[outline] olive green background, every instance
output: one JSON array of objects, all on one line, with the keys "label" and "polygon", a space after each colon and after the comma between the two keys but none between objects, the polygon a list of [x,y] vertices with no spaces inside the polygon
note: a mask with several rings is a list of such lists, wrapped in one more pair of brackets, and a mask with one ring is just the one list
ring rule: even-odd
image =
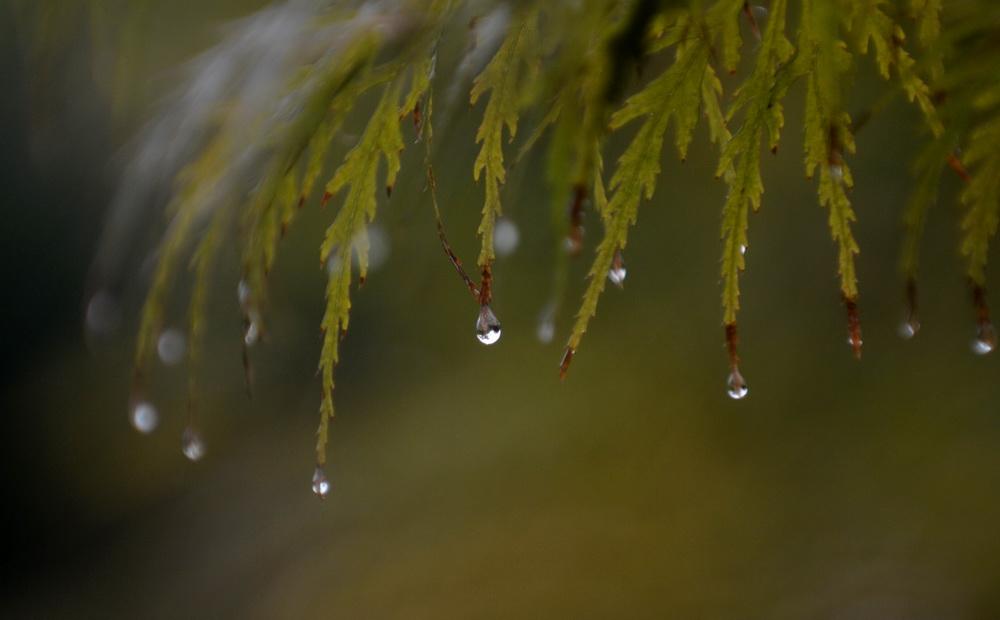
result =
[{"label": "olive green background", "polygon": [[[496,311],[505,326],[501,343],[486,349],[473,338],[476,309],[439,248],[420,169],[422,146],[408,146],[398,191],[378,208],[392,247],[389,261],[357,293],[338,377],[330,456],[331,498],[321,503],[308,491],[320,386],[315,376],[324,280],[316,260],[322,229],[335,212],[310,204],[284,243],[273,276],[268,339],[252,351],[256,381],[252,400],[243,393],[235,257],[224,258],[212,296],[203,415],[209,456],[193,465],[180,455],[185,369],[157,367],[151,391],[164,417],[154,436],[138,436],[126,421],[131,348],[142,280],[125,299],[121,329],[113,339],[93,339],[81,327],[86,274],[131,136],[182,76],[181,63],[219,38],[222,20],[244,14],[254,3],[212,1],[150,4],[146,14],[110,11],[96,30],[86,18],[72,19],[60,38],[44,39],[0,1],[0,268],[3,566],[0,613],[6,617],[477,618],[988,618],[1000,616],[1000,392],[998,359],[970,354],[974,322],[957,252],[956,179],[946,178],[945,197],[930,215],[920,282],[922,332],[909,343],[895,335],[902,312],[902,285],[896,269],[900,212],[911,184],[907,163],[923,137],[918,116],[899,99],[860,133],[853,166],[865,352],[860,364],[850,356],[825,213],[802,172],[801,90],[790,95],[781,151],[764,159],[766,189],[762,211],[751,218],[741,320],[743,369],[752,391],[742,403],[726,398],[718,270],[720,210],[725,193],[702,129],[685,164],[668,148],[655,198],[642,204],[626,253],[629,271],[625,289],[608,289],[565,383],[556,368],[601,223],[588,213],[586,254],[573,265],[555,343],[535,340],[536,318],[550,296],[555,246],[540,154],[512,169],[504,209],[521,230],[520,248],[496,265]],[[454,247],[471,264],[482,191],[472,180],[473,136],[479,112],[461,104],[437,131],[442,206]],[[851,110],[860,111],[883,87],[867,67],[859,76]],[[605,152],[609,170],[630,132],[626,129]],[[170,316],[180,325],[187,290],[180,287]],[[523,118],[522,139],[539,118]],[[346,130],[359,131],[363,108]]]}]

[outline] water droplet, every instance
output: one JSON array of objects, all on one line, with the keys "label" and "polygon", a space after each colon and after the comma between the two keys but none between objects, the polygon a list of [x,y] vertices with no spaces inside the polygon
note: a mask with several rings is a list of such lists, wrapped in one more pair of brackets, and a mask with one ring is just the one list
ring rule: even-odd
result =
[{"label": "water droplet", "polygon": [[741,255],[746,255],[746,254],[748,250],[748,246],[746,245],[742,245],[741,243],[739,250]]},{"label": "water droplet", "polygon": [[619,249],[615,254],[611,267],[608,272],[608,276],[609,280],[620,288],[623,287],[627,274],[627,272],[621,251]]},{"label": "water droplet", "polygon": [[184,335],[180,330],[171,328],[162,332],[157,343],[157,349],[158,355],[163,363],[167,365],[174,365],[180,362],[184,355],[186,347],[186,339]]},{"label": "water droplet", "polygon": [[555,326],[554,321],[550,318],[543,318],[537,325],[536,335],[539,341],[546,344],[553,341],[555,333]]},{"label": "water droplet", "polygon": [[317,466],[312,477],[312,490],[315,495],[321,499],[326,499],[330,490],[330,483],[322,467]]},{"label": "water droplet", "polygon": [[368,248],[368,268],[369,272],[374,272],[383,266],[389,259],[391,252],[391,245],[388,234],[382,226],[376,225],[372,225],[367,228]]},{"label": "water droplet", "polygon": [[185,456],[194,463],[204,457],[205,453],[205,444],[199,432],[192,427],[187,427],[182,434],[182,451]]},{"label": "water droplet", "polygon": [[491,345],[496,343],[501,338],[501,324],[489,305],[483,304],[481,308],[476,324],[476,334],[479,341],[486,345]]},{"label": "water droplet", "polygon": [[996,345],[996,334],[992,323],[986,322],[979,325],[976,337],[972,344],[972,348],[973,352],[979,355],[985,355],[991,353],[994,349]]},{"label": "water droplet", "polygon": [[88,329],[95,334],[107,335],[115,331],[120,321],[120,310],[117,300],[108,292],[102,290],[94,295],[87,304],[85,321]]},{"label": "water droplet", "polygon": [[148,434],[154,431],[158,425],[159,419],[158,412],[154,405],[146,401],[140,401],[133,406],[130,411],[130,421],[133,427],[142,434]]},{"label": "water droplet", "polygon": [[740,400],[746,397],[749,391],[746,381],[738,369],[734,367],[727,380],[727,393],[729,397],[735,400]]},{"label": "water droplet", "polygon": [[844,176],[843,167],[838,164],[834,164],[829,167],[831,177],[834,181],[839,182],[843,180]]},{"label": "water droplet", "polygon": [[911,319],[909,320],[905,320],[899,325],[898,332],[899,336],[905,340],[910,340],[916,335],[920,328],[920,323],[915,319]]},{"label": "water droplet", "polygon": [[244,335],[244,342],[247,347],[253,346],[259,339],[259,335],[260,335],[258,323],[255,321],[251,320],[247,325]]},{"label": "water droplet", "polygon": [[496,221],[494,229],[494,245],[495,253],[500,257],[505,257],[510,255],[517,249],[519,242],[519,230],[514,222],[506,218],[501,218]]},{"label": "water droplet", "polygon": [[250,301],[252,292],[249,283],[245,280],[240,280],[237,287],[237,294],[240,305],[245,308],[248,306]]}]

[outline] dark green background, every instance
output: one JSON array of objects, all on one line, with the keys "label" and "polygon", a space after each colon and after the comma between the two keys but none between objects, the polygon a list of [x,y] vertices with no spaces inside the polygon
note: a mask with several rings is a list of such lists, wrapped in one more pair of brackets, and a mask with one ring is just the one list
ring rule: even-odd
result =
[{"label": "dark green background", "polygon": [[[625,291],[607,290],[566,383],[557,381],[557,363],[601,224],[589,214],[586,257],[573,267],[556,343],[536,342],[535,321],[550,292],[554,245],[539,156],[512,170],[504,207],[522,231],[518,253],[497,263],[495,309],[505,325],[503,340],[488,350],[473,339],[476,309],[439,249],[420,171],[422,147],[407,147],[402,181],[379,215],[393,244],[390,260],[356,296],[338,379],[330,465],[332,496],[320,503],[308,492],[319,391],[315,370],[324,278],[315,261],[323,227],[333,213],[310,205],[284,245],[272,281],[271,338],[253,351],[257,382],[253,401],[243,394],[233,256],[223,262],[212,298],[204,415],[209,457],[194,466],[179,454],[185,371],[158,367],[152,391],[165,419],[155,436],[138,437],[126,422],[130,350],[140,300],[128,297],[121,332],[111,341],[85,338],[81,319],[86,277],[130,136],[181,76],[177,65],[218,38],[223,18],[241,15],[253,2],[156,3],[136,26],[112,10],[100,36],[81,17],[57,40],[39,40],[37,31],[0,2],[0,346],[4,569],[0,614],[18,617],[664,618],[988,618],[1000,616],[1000,419],[997,357],[976,358],[968,350],[974,326],[957,246],[956,179],[946,179],[946,197],[931,215],[923,252],[920,335],[910,343],[897,338],[903,289],[896,271],[900,212],[911,184],[907,163],[922,139],[919,116],[899,100],[863,130],[853,159],[865,352],[860,365],[850,356],[835,274],[835,248],[801,163],[801,91],[792,90],[781,151],[764,159],[764,209],[752,218],[741,318],[743,368],[752,392],[743,403],[725,397],[726,365],[719,311],[718,232],[724,186],[713,178],[715,156],[701,132],[685,165],[667,150],[656,197],[642,206],[626,252],[629,273]],[[471,263],[482,191],[470,178],[478,111],[462,106],[438,134],[442,204],[454,246]],[[860,110],[884,86],[862,70],[851,109]],[[124,79],[105,79],[117,61],[130,64]],[[609,170],[628,130],[605,153]],[[522,124],[522,138],[538,118],[530,115]]]}]

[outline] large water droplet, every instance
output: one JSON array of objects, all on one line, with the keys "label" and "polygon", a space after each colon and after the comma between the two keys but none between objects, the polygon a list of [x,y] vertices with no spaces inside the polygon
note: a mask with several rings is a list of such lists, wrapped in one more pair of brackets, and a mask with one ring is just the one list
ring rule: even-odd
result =
[{"label": "large water droplet", "polygon": [[154,431],[158,425],[159,419],[158,412],[154,405],[146,401],[140,401],[133,405],[130,411],[130,421],[133,427],[142,434],[148,434]]},{"label": "large water droplet", "polygon": [[501,338],[501,324],[489,305],[483,304],[476,322],[476,334],[479,341],[486,345],[491,345],[496,343]]},{"label": "large water droplet", "polygon": [[513,253],[516,249],[519,243],[519,230],[514,222],[506,218],[501,218],[496,221],[494,229],[494,245],[495,253],[500,257],[506,257]]},{"label": "large water droplet", "polygon": [[206,451],[204,442],[199,432],[192,427],[187,427],[182,434],[182,451],[185,456],[194,463],[204,457]]},{"label": "large water droplet", "polygon": [[977,334],[972,344],[972,348],[973,352],[979,355],[985,355],[993,351],[996,345],[996,333],[992,323],[986,322],[979,325],[977,329]]},{"label": "large water droplet", "polygon": [[157,343],[157,353],[162,362],[167,365],[174,365],[180,362],[183,358],[186,347],[186,339],[184,335],[180,330],[171,328],[162,332]]},{"label": "large water droplet", "polygon": [[312,477],[312,492],[321,499],[325,499],[328,495],[330,490],[330,483],[322,467],[317,466]]},{"label": "large water droplet", "polygon": [[745,380],[738,368],[734,368],[727,378],[727,393],[729,397],[735,400],[740,400],[746,397],[749,391]]},{"label": "large water droplet", "polygon": [[607,276],[611,282],[621,288],[624,284],[627,274],[627,272],[621,251],[620,250],[615,253],[611,268],[609,270]]}]

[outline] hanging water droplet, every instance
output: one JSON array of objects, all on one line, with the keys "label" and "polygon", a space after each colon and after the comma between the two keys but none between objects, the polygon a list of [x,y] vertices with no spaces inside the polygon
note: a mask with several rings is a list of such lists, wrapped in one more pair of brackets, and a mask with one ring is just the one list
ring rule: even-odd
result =
[{"label": "hanging water droplet", "polygon": [[130,409],[130,421],[133,427],[142,434],[148,434],[154,431],[158,425],[159,419],[157,408],[147,401],[139,401]]},{"label": "hanging water droplet", "polygon": [[244,342],[247,347],[253,346],[259,339],[259,327],[257,321],[250,320],[247,325],[244,335]]},{"label": "hanging water droplet", "polygon": [[496,221],[494,229],[494,246],[496,255],[500,257],[506,257],[513,253],[516,249],[519,243],[519,230],[514,222],[506,218],[501,218]]},{"label": "hanging water droplet", "polygon": [[486,345],[491,345],[496,343],[501,338],[501,324],[489,305],[485,304],[481,307],[476,323],[476,334],[479,341]]},{"label": "hanging water droplet", "polygon": [[312,477],[312,492],[321,499],[326,499],[330,490],[330,483],[322,467],[317,466]]},{"label": "hanging water droplet", "polygon": [[910,320],[905,320],[899,325],[898,332],[899,336],[905,340],[910,340],[916,335],[920,328],[920,323],[915,319],[908,319]]},{"label": "hanging water droplet", "polygon": [[171,328],[162,332],[157,342],[157,353],[162,362],[167,365],[174,365],[180,362],[184,355],[186,347],[186,340],[184,335],[180,330]]},{"label": "hanging water droplet", "polygon": [[746,255],[749,246],[741,244],[739,250],[741,255]]},{"label": "hanging water droplet", "polygon": [[977,334],[975,339],[972,344],[972,348],[973,352],[979,355],[985,355],[991,353],[996,345],[996,332],[991,322],[986,322],[979,325],[977,329]]},{"label": "hanging water droplet", "polygon": [[608,276],[609,280],[620,288],[622,288],[627,275],[627,272],[621,250],[615,252],[615,255],[611,267],[608,272]]},{"label": "hanging water droplet", "polygon": [[738,368],[734,367],[728,377],[727,382],[727,393],[729,397],[735,400],[740,400],[746,397],[749,391],[745,380]]},{"label": "hanging water droplet", "polygon": [[194,463],[204,457],[205,453],[205,445],[199,432],[192,427],[187,427],[182,434],[182,451],[185,456]]}]

